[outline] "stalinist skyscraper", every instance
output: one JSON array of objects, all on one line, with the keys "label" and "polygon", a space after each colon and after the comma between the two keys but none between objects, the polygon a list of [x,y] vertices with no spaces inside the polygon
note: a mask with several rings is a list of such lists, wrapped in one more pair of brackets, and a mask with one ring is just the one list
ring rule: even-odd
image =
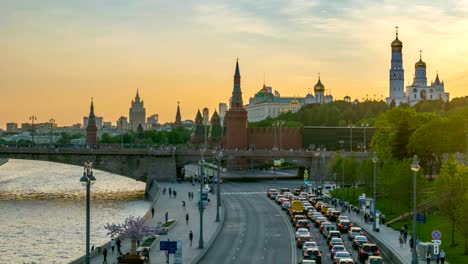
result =
[{"label": "stalinist skyscraper", "polygon": [[134,100],[132,100],[131,107],[129,111],[129,120],[130,126],[132,130],[136,130],[140,124],[144,129],[146,126],[146,122],[145,124],[146,118],[146,111],[144,107],[144,102],[140,100],[138,89],[137,90],[136,96]]}]

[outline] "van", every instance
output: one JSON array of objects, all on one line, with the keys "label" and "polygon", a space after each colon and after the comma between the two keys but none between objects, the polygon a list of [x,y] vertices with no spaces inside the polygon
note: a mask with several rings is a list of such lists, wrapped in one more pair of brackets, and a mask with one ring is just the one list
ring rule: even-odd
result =
[{"label": "van", "polygon": [[325,238],[329,236],[328,235],[330,231],[334,231],[336,230],[336,226],[334,225],[329,225],[325,226],[323,231],[323,235]]}]

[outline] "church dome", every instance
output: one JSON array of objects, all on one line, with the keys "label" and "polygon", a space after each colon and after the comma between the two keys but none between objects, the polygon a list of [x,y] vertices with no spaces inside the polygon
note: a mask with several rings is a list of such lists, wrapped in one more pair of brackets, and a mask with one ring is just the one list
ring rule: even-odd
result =
[{"label": "church dome", "polygon": [[319,92],[323,92],[325,89],[324,85],[321,82],[320,78],[319,78],[317,83],[314,87],[314,91]]},{"label": "church dome", "polygon": [[402,48],[403,44],[402,43],[398,38],[398,35],[395,40],[391,43],[391,47],[394,48]]},{"label": "church dome", "polygon": [[312,94],[308,93],[306,96],[306,99],[314,99],[315,98]]},{"label": "church dome", "polygon": [[415,63],[415,68],[421,67],[426,68],[426,63],[422,61],[421,57],[419,61]]},{"label": "church dome", "polygon": [[299,104],[299,101],[297,99],[293,99],[292,101],[291,99],[291,104]]}]

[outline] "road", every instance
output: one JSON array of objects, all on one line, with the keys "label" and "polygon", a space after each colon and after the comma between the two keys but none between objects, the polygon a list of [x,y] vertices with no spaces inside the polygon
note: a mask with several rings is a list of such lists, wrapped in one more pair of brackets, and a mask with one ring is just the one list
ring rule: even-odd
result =
[{"label": "road", "polygon": [[[275,188],[273,181],[264,181],[260,182],[225,182],[222,186],[223,191],[222,200],[225,207],[225,222],[223,227],[217,238],[207,253],[198,263],[276,263],[280,264],[291,263],[297,263],[297,257],[295,243],[292,231],[292,227],[288,219],[278,206],[266,197],[266,192],[268,188]],[[281,187],[290,182],[283,181]]]}]

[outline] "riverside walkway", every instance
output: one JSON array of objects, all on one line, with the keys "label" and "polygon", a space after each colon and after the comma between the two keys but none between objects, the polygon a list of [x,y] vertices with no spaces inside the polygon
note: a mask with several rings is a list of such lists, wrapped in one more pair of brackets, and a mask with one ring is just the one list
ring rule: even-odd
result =
[{"label": "riverside walkway", "polygon": [[[151,263],[166,263],[166,257],[165,252],[159,250],[159,241],[168,239],[173,240],[182,240],[183,247],[182,252],[182,257],[183,263],[192,263],[204,254],[210,245],[214,240],[222,225],[223,219],[223,210],[221,206],[220,211],[221,220],[219,223],[215,222],[216,216],[216,195],[209,194],[210,201],[206,207],[203,215],[204,245],[204,249],[198,249],[200,222],[199,208],[197,202],[197,193],[201,185],[196,183],[193,187],[191,183],[182,182],[184,183],[160,183],[161,193],[154,206],[155,212],[154,218],[149,218],[145,223],[151,226],[156,226],[158,222],[165,222],[165,213],[168,212],[168,219],[177,219],[177,223],[168,233],[168,235],[160,235],[159,240],[151,247],[150,256]],[[107,249],[108,253],[107,263],[118,263],[117,258],[119,256],[116,248],[113,254],[109,246]],[[130,239],[122,239],[122,253],[128,252],[130,248]],[[92,258],[91,263],[99,264],[103,264],[103,257],[102,253]],[[168,191],[169,188],[176,190],[177,194],[176,198],[169,196]],[[190,247],[189,237],[190,229],[194,235],[192,245]],[[188,192],[194,192],[194,199],[189,201],[188,196]],[[185,214],[189,213],[189,223],[186,225]],[[173,263],[173,255],[170,255],[170,263]],[[186,202],[185,210],[182,205],[182,201]],[[167,190],[164,196],[162,192],[165,187]]]}]

